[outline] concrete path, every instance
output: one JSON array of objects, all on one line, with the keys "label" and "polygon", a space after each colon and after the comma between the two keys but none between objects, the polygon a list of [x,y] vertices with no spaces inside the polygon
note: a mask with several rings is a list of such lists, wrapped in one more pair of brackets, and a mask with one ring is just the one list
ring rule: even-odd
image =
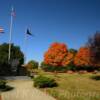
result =
[{"label": "concrete path", "polygon": [[31,80],[31,78],[27,76],[8,76],[4,77],[4,79],[12,81],[15,80]]},{"label": "concrete path", "polygon": [[55,99],[47,94],[46,94],[43,92],[33,87],[33,82],[30,80],[16,80],[9,82],[8,86],[9,85],[11,86],[14,87],[14,89],[8,92],[3,92],[2,95],[2,100],[55,100]]}]

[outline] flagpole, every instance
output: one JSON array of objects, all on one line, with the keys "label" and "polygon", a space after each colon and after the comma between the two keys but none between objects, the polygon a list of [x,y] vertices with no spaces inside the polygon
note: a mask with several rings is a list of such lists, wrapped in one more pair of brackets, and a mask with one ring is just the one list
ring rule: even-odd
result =
[{"label": "flagpole", "polygon": [[10,26],[9,39],[9,48],[8,59],[8,63],[10,61],[11,57],[11,46],[12,34],[12,30],[13,18],[12,14],[13,10],[13,6],[12,8],[11,15]]},{"label": "flagpole", "polygon": [[24,60],[26,64],[26,59],[27,47],[27,43],[26,45],[27,41],[27,36],[26,31],[27,33],[27,27],[25,30],[25,37],[24,41],[25,49],[26,53],[25,51]]}]

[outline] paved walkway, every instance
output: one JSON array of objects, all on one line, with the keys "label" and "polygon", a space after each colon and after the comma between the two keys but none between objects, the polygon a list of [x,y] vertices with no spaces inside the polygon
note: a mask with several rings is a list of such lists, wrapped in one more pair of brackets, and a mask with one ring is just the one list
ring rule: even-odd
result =
[{"label": "paved walkway", "polygon": [[42,92],[39,90],[33,87],[33,82],[30,80],[16,80],[9,82],[8,86],[9,85],[11,86],[14,87],[14,89],[8,92],[3,92],[2,95],[2,100],[43,100],[41,99],[46,100],[56,100],[54,98],[48,95],[43,92]]},{"label": "paved walkway", "polygon": [[27,76],[8,76],[4,77],[4,79],[12,81],[15,80],[31,80],[31,78]]}]

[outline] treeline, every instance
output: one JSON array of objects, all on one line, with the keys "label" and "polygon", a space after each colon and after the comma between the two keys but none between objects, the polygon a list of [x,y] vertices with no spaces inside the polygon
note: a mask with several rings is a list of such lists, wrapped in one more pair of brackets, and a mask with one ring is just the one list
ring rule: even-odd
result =
[{"label": "treeline", "polygon": [[41,65],[42,69],[44,69],[46,71],[59,71],[74,70],[74,71],[77,70],[85,70],[89,71],[98,70],[100,69],[100,32],[96,32],[95,35],[88,39],[88,41],[84,47],[80,47],[80,49],[78,51],[74,49],[68,49],[67,45],[63,43],[57,43],[59,42],[52,43],[48,49],[45,53],[44,56],[44,60]]},{"label": "treeline", "polygon": [[13,43],[11,46],[11,60],[9,64],[8,60],[8,48],[9,44],[5,43],[0,45],[0,76],[3,75],[13,75],[13,72],[17,74],[15,75],[20,75],[20,73],[24,73],[23,69],[21,72],[21,68],[26,69],[24,70],[32,71],[34,69],[41,68],[46,71],[59,71],[64,72],[68,70],[76,71],[81,70],[93,71],[94,70],[100,70],[100,32],[96,32],[93,36],[89,38],[85,46],[80,48],[79,50],[72,49],[68,49],[67,45],[63,43],[60,43],[56,42],[52,43],[48,49],[44,54],[44,58],[43,61],[40,66],[38,62],[33,60],[28,62],[28,64],[25,64],[27,65],[22,67],[22,66],[24,63],[24,55],[22,51],[21,51],[19,46],[15,46]]}]

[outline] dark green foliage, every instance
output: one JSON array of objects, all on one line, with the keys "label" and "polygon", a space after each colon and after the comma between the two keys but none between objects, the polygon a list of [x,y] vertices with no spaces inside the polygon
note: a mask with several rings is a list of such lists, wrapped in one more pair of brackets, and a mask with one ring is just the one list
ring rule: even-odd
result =
[{"label": "dark green foliage", "polygon": [[12,71],[11,70],[11,66],[9,64],[5,63],[0,63],[0,76],[9,75],[11,75]]},{"label": "dark green foliage", "polygon": [[32,69],[37,69],[39,64],[38,63],[37,61],[33,60],[32,60],[28,62],[27,66]]},{"label": "dark green foliage", "polygon": [[84,71],[93,72],[95,70],[100,70],[98,66],[98,68],[93,66],[75,66],[73,63],[63,67],[64,66],[54,66],[48,65],[43,62],[41,63],[41,67],[44,71],[51,72],[56,72],[54,71],[59,72],[65,72],[69,70],[75,71],[79,71],[83,70]]},{"label": "dark green foliage", "polygon": [[57,71],[58,72],[66,72],[67,71],[67,67],[59,66],[54,66],[48,65],[43,62],[41,63],[41,67],[44,71],[53,72]]},{"label": "dark green foliage", "polygon": [[93,66],[79,66],[77,67],[76,65],[76,69],[77,71],[84,70],[85,70],[89,72],[94,72],[92,71],[97,70],[99,69]]},{"label": "dark green foliage", "polygon": [[8,83],[4,80],[0,80],[0,91],[4,92],[2,91],[8,91],[13,89],[14,88],[5,84]]},{"label": "dark green foliage", "polygon": [[41,68],[44,69],[48,66],[50,65],[48,65],[43,62],[41,62]]},{"label": "dark green foliage", "polygon": [[43,62],[41,62],[41,69],[43,69],[45,71],[49,70],[47,69],[51,67],[51,66],[46,64]]},{"label": "dark green foliage", "polygon": [[76,55],[77,51],[78,50],[72,49],[67,50],[71,53],[74,53],[72,54]]},{"label": "dark green foliage", "polygon": [[76,66],[74,64],[70,64],[67,66],[54,66],[48,65],[43,62],[41,63],[41,67],[44,71],[53,72],[57,71],[58,72],[65,72],[69,70],[76,71]]},{"label": "dark green foliage", "polygon": [[6,83],[8,83],[4,80],[0,80],[0,89],[4,89],[6,87]]},{"label": "dark green foliage", "polygon": [[76,66],[72,64],[71,64],[67,66],[66,65],[67,70],[77,71],[76,70]]},{"label": "dark green foliage", "polygon": [[50,87],[54,87],[58,85],[57,84],[54,79],[47,77],[43,76],[39,76],[35,78],[34,79],[34,86],[40,88]]},{"label": "dark green foliage", "polygon": [[58,72],[66,72],[67,71],[67,67],[58,66],[60,67],[52,66],[50,66],[52,67],[48,67],[47,70],[53,72],[57,71]]},{"label": "dark green foliage", "polygon": [[1,89],[0,90],[0,91],[4,92],[9,91],[15,89],[13,87],[6,85],[5,88]]},{"label": "dark green foliage", "polygon": [[91,79],[96,80],[100,80],[100,75],[97,75],[90,77]]},{"label": "dark green foliage", "polygon": [[[12,73],[11,63],[9,63],[8,62],[8,52],[9,44],[5,43],[3,44],[1,44],[0,47],[0,75],[11,75]],[[17,67],[17,74],[19,71],[20,66],[24,63],[24,55],[21,51],[19,47],[14,45],[15,44],[11,44],[11,61],[12,63],[12,60],[16,59],[20,62],[19,63],[16,67]]]},{"label": "dark green foliage", "polygon": [[[92,38],[91,36],[88,40],[87,46],[89,47],[94,55],[91,59],[92,63],[99,63],[100,63],[100,37],[100,32],[96,32]],[[99,68],[100,66],[100,64],[99,64]]]}]

